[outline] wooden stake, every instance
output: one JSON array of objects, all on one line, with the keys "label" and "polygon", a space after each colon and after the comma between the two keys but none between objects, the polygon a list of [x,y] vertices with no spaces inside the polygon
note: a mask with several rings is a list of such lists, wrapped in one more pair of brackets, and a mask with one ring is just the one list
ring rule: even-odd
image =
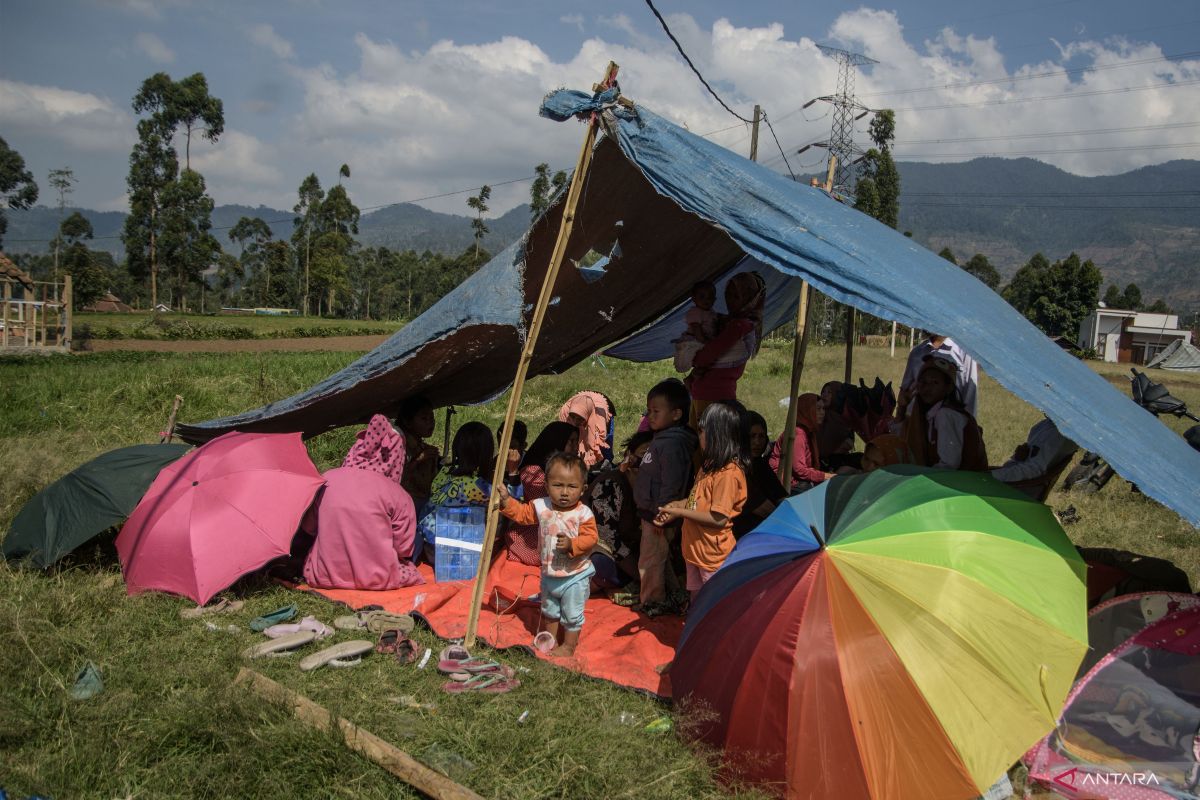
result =
[{"label": "wooden stake", "polygon": [[754,107],[753,120],[751,132],[750,154],[748,158],[752,161],[757,161],[758,143],[760,116],[760,107],[757,103]]},{"label": "wooden stake", "polygon": [[482,800],[481,796],[421,763],[405,752],[379,737],[332,713],[305,696],[285,687],[256,671],[242,667],[234,680],[234,685],[242,685],[262,699],[289,707],[293,715],[303,723],[321,730],[339,730],[348,748],[362,755],[424,794],[437,800]]},{"label": "wooden stake", "polygon": [[784,444],[778,472],[779,478],[785,490],[790,493],[791,485],[791,465],[794,448],[795,431],[797,414],[797,397],[808,344],[811,319],[810,311],[812,296],[808,283],[804,280],[801,285],[793,350],[793,358],[789,391],[789,402],[784,431]]},{"label": "wooden stake", "polygon": [[172,409],[169,416],[167,428],[163,435],[160,438],[160,443],[169,443],[173,437],[174,429],[176,425],[177,413],[183,401],[183,397],[177,394],[174,398]]},{"label": "wooden stake", "polygon": [[[36,331],[36,305],[32,305],[28,299],[23,301],[22,308],[28,307],[24,320],[24,343],[26,347],[31,346],[31,331]],[[30,293],[28,290],[23,293],[27,299]],[[36,344],[36,336],[32,341]]]},{"label": "wooden stake", "polygon": [[62,307],[65,311],[66,316],[65,335],[62,343],[63,347],[69,351],[73,337],[73,284],[71,275],[66,275],[63,279],[64,285],[62,299]]},{"label": "wooden stake", "polygon": [[891,330],[890,358],[894,358],[895,350],[897,326],[897,322],[893,320]]},{"label": "wooden stake", "polygon": [[[473,588],[467,629],[464,642],[466,647],[472,647],[475,641],[485,582],[499,517],[499,498],[496,488],[503,482],[506,465],[506,455],[511,444],[511,436],[527,373],[559,270],[572,232],[576,210],[590,163],[599,123],[599,114],[593,113],[589,122],[565,203],[559,231],[537,303],[533,311],[524,347],[517,368],[508,404],[494,468],[484,536],[477,574]],[[597,91],[613,86],[619,66],[611,61],[606,70],[603,82],[597,85]]]},{"label": "wooden stake", "polygon": [[0,317],[2,317],[3,329],[0,333],[0,346],[7,348],[9,345],[9,338],[10,334],[9,327],[9,317],[12,284],[6,279],[3,285],[3,308]]},{"label": "wooden stake", "polygon": [[43,348],[46,344],[46,325],[47,307],[46,303],[47,295],[46,287],[43,285],[41,293],[42,304],[41,309],[42,311],[39,332],[40,344]]}]

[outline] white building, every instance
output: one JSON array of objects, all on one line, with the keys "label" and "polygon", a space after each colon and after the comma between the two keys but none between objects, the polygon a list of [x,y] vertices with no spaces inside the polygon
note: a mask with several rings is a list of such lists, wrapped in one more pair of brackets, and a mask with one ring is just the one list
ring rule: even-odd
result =
[{"label": "white building", "polygon": [[1145,364],[1174,341],[1182,340],[1191,344],[1191,330],[1179,330],[1177,315],[1148,313],[1106,308],[1102,305],[1081,322],[1078,343],[1081,350],[1093,349],[1104,361],[1140,364]]}]

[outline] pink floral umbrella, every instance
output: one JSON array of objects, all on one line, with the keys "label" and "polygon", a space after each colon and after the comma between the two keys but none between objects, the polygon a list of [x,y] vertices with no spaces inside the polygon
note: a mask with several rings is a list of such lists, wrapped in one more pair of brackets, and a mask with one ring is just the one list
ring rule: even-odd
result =
[{"label": "pink floral umbrella", "polygon": [[214,439],[161,471],[115,540],[129,595],[154,589],[186,596],[202,605],[241,576],[287,553],[302,517],[324,481],[312,463],[299,433],[281,434],[242,433],[234,431]]}]

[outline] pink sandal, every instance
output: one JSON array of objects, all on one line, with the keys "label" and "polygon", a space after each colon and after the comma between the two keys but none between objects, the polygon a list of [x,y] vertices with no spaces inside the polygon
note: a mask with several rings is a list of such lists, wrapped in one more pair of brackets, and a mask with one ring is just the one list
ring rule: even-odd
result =
[{"label": "pink sandal", "polygon": [[465,681],[449,681],[442,686],[443,690],[452,694],[475,692],[494,694],[506,693],[520,686],[520,680],[514,677],[502,675],[498,673],[489,673],[487,674],[477,674]]}]

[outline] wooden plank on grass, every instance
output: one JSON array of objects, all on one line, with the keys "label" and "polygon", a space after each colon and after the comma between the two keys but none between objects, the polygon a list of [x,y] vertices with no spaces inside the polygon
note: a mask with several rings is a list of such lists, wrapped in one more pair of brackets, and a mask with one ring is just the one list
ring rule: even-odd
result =
[{"label": "wooden plank on grass", "polygon": [[289,707],[296,718],[313,727],[328,731],[336,726],[348,748],[366,757],[403,781],[436,800],[482,800],[481,796],[421,763],[405,752],[375,735],[340,717],[334,717],[332,713],[305,696],[285,687],[256,671],[242,667],[233,683],[243,685],[261,698]]}]

